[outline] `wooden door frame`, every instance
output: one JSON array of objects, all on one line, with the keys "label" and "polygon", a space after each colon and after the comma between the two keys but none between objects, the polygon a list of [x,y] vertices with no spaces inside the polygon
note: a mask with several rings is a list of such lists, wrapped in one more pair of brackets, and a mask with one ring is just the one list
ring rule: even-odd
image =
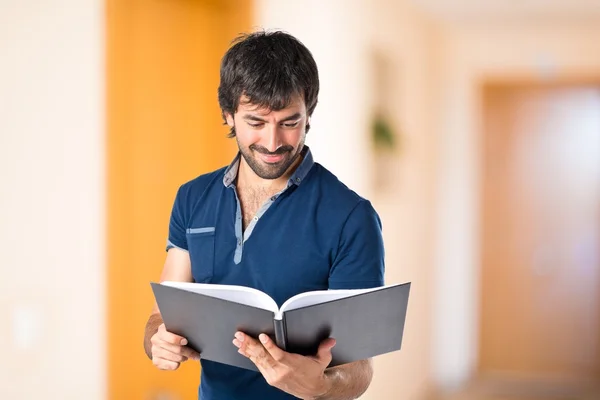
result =
[{"label": "wooden door frame", "polygon": [[[236,36],[251,29],[253,0],[212,0],[160,2],[122,2],[118,0],[108,0],[105,5],[106,53],[105,67],[106,71],[106,225],[106,374],[107,396],[112,400],[157,397],[167,389],[182,399],[196,399],[200,366],[195,363],[186,363],[174,374],[158,370],[146,356],[143,349],[144,326],[151,312],[153,300],[150,282],[159,279],[165,257],[165,247],[170,212],[178,187],[194,177],[228,164],[237,150],[234,140],[226,138],[227,130],[223,125],[217,98],[219,61]],[[198,23],[209,19],[210,14],[220,29],[218,41],[214,38],[201,42],[211,28]],[[220,12],[223,20],[214,17]],[[209,87],[213,94],[205,95]]]}]

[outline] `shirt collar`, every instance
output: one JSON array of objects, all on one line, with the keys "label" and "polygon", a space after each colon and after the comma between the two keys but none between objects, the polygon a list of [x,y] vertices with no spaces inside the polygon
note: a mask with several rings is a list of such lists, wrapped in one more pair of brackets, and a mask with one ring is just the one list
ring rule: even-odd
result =
[{"label": "shirt collar", "polygon": [[[288,181],[287,187],[294,185],[300,185],[314,164],[314,160],[310,148],[305,145],[302,151],[303,160],[294,172]],[[237,177],[241,155],[239,151],[235,158],[227,168],[224,175],[223,180],[224,186],[229,187],[233,185]]]}]

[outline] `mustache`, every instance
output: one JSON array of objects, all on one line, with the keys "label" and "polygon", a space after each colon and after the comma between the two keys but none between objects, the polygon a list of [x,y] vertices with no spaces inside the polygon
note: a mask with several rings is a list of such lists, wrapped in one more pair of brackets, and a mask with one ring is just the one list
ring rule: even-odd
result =
[{"label": "mustache", "polygon": [[287,153],[293,151],[293,146],[287,145],[279,148],[273,152],[270,152],[269,150],[262,146],[253,144],[253,145],[249,146],[249,149],[260,153],[266,155],[279,155]]}]

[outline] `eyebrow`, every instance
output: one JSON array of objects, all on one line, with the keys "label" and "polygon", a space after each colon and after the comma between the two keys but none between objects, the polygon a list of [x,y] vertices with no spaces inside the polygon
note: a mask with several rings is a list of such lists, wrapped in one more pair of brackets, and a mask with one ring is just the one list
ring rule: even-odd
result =
[{"label": "eyebrow", "polygon": [[[241,117],[245,120],[260,122],[267,122],[267,121],[255,115],[249,114],[248,114]],[[280,120],[279,122],[284,122],[293,121],[301,118],[302,114],[299,112]]]}]

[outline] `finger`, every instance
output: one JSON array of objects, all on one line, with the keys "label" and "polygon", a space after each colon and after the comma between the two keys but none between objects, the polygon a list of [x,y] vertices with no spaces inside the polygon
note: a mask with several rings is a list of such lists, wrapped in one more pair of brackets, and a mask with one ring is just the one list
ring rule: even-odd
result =
[{"label": "finger", "polygon": [[159,337],[157,336],[151,340],[153,345],[164,349],[170,352],[177,354],[181,354],[183,350],[183,346],[182,346],[178,344],[174,344],[167,342],[163,340]]},{"label": "finger", "polygon": [[262,344],[267,351],[275,361],[283,363],[286,357],[287,353],[281,349],[272,341],[268,335],[264,334],[260,334],[259,339]]},{"label": "finger", "polygon": [[191,348],[187,346],[184,346],[182,349],[182,354],[191,360],[200,361],[201,357],[200,353]]},{"label": "finger", "polygon": [[157,337],[152,343],[157,346],[175,354],[179,354],[191,359],[198,361],[200,360],[200,354],[188,346],[181,346],[176,344],[172,344],[164,341]]},{"label": "finger", "polygon": [[235,336],[240,345],[238,352],[247,357],[263,372],[276,368],[276,362],[266,350],[261,343],[251,337],[240,332],[237,332]]},{"label": "finger", "polygon": [[163,359],[159,357],[153,357],[152,361],[155,366],[162,370],[175,370],[179,368],[180,364],[180,363],[168,360]]},{"label": "finger", "polygon": [[157,346],[153,346],[152,353],[153,359],[155,358],[162,359],[179,363],[187,360],[186,356],[176,353],[171,352],[163,348]]},{"label": "finger", "polygon": [[160,339],[168,343],[181,345],[184,346],[188,343],[187,339],[179,335],[167,331],[165,326],[164,323],[159,326],[157,334]]},{"label": "finger", "polygon": [[326,366],[331,362],[332,358],[331,350],[335,346],[336,342],[334,338],[328,338],[321,342],[318,349],[317,353],[314,357],[314,359]]}]

